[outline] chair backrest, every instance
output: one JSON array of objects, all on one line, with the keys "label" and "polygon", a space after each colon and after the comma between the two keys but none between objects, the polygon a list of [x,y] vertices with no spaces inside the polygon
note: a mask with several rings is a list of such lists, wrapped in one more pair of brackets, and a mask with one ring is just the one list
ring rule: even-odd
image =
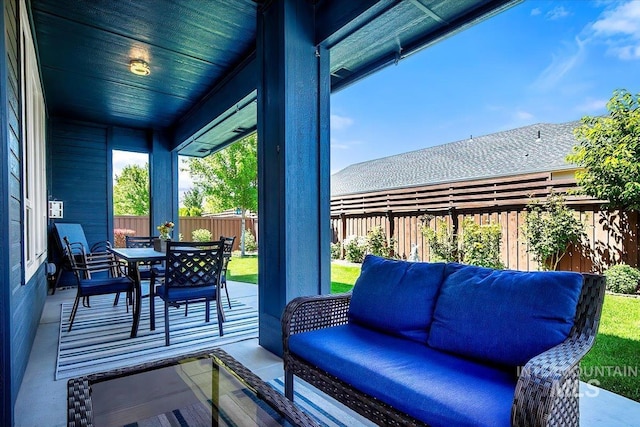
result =
[{"label": "chair backrest", "polygon": [[234,243],[236,236],[228,237],[220,236],[221,241],[223,241],[223,246],[224,244],[223,251],[222,274],[224,275],[226,272],[229,260],[230,260]]},{"label": "chair backrest", "polygon": [[152,248],[154,245],[154,236],[125,236],[125,244],[127,248]]},{"label": "chair backrest", "polygon": [[75,223],[56,223],[54,224],[56,239],[62,253],[66,253],[64,238],[67,237],[72,244],[73,253],[78,256],[80,247],[84,248],[85,253],[105,252],[111,247],[111,243],[108,241],[102,241],[95,243],[91,246],[88,243],[82,225]]},{"label": "chair backrest", "polygon": [[66,235],[63,239],[65,246],[65,255],[69,261],[71,267],[78,281],[85,279],[104,277],[114,277],[121,276],[122,272],[119,264],[112,253],[106,252],[89,253],[76,242],[71,242]]},{"label": "chair backrest", "polygon": [[64,238],[66,237],[72,245],[71,248],[73,250],[72,254],[78,255],[80,252],[80,247],[82,247],[85,253],[91,250],[90,249],[84,231],[81,224],[73,223],[55,223],[54,225],[56,232],[57,241],[62,252],[66,254],[67,250]]},{"label": "chair backrest", "polygon": [[197,287],[217,285],[222,267],[224,244],[224,239],[218,241],[204,242],[177,242],[167,241],[167,248],[165,278],[165,285],[167,288],[174,287]]}]

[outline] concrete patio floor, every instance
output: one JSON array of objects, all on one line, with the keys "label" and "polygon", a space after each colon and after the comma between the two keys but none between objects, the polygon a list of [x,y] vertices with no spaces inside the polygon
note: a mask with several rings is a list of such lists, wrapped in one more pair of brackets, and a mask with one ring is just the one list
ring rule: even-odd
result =
[{"label": "concrete patio floor", "polygon": [[[48,296],[38,329],[23,382],[20,389],[15,407],[15,425],[19,427],[51,427],[66,426],[67,420],[66,400],[67,400],[66,380],[54,380],[60,322],[60,305],[64,302],[72,302],[75,295],[75,289],[57,290],[56,295]],[[640,403],[628,399],[610,392],[582,383],[580,407],[581,413],[581,426],[640,426]],[[279,357],[259,346],[257,339],[252,339],[222,346],[222,348],[266,381],[283,376],[282,361]],[[257,307],[258,299],[256,285],[235,282],[229,282],[229,292],[233,299],[237,299],[250,306]],[[363,425],[369,424],[363,421]]]}]

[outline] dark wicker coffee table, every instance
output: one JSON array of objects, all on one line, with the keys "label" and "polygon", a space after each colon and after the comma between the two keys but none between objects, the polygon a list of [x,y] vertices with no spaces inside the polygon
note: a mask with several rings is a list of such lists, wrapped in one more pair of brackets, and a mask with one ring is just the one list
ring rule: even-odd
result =
[{"label": "dark wicker coffee table", "polygon": [[190,426],[227,425],[284,425],[317,426],[315,421],[291,402],[222,350],[214,350],[77,378],[68,381],[68,426],[122,426],[137,422],[143,425],[186,425]]}]

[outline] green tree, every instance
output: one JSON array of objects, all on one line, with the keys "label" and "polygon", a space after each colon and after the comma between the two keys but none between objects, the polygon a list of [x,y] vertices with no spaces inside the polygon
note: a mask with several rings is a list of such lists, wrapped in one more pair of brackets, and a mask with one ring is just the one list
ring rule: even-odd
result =
[{"label": "green tree", "polygon": [[547,270],[556,270],[558,264],[569,248],[570,244],[578,244],[584,235],[584,226],[576,216],[574,211],[566,207],[563,197],[557,194],[550,194],[544,203],[534,201],[528,204],[526,217],[522,231],[528,243],[528,251],[533,253],[534,260],[539,263],[540,268]]},{"label": "green tree", "polygon": [[196,187],[184,192],[183,199],[183,204],[184,208],[179,211],[185,216],[201,216],[203,211],[203,207],[204,195],[200,189]]},{"label": "green tree", "polygon": [[601,200],[608,200],[610,208],[640,209],[640,94],[634,95],[625,90],[616,90],[607,105],[609,112],[608,116],[592,117],[583,117],[581,126],[575,129],[574,133],[579,143],[566,159],[583,168],[575,174],[582,193]]},{"label": "green tree", "polygon": [[[190,173],[196,187],[209,199],[213,199],[212,204],[222,209],[241,209],[243,229],[247,211],[257,212],[257,136],[253,134],[205,158],[191,158],[186,161],[186,170]],[[241,236],[241,252],[244,257],[244,240]]]},{"label": "green tree", "polygon": [[149,215],[149,181],[148,162],[143,167],[138,165],[128,165],[123,168],[121,174],[115,176],[115,183],[113,189],[114,215],[131,215],[142,216]]}]

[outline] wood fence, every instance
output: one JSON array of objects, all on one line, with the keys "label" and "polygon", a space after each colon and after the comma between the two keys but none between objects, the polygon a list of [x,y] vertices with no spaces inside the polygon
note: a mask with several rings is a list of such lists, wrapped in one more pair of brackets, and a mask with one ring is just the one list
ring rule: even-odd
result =
[{"label": "wood fence", "polygon": [[[538,268],[527,248],[522,232],[527,204],[533,199],[543,200],[552,192],[565,194],[565,200],[585,226],[585,239],[579,246],[571,247],[558,266],[560,270],[587,272],[601,272],[611,265],[622,262],[635,266],[639,266],[638,235],[638,212],[603,211],[600,207],[604,202],[570,194],[577,187],[572,171],[532,174],[481,180],[460,182],[331,197],[331,214],[332,242],[341,242],[348,236],[365,236],[375,226],[381,226],[388,238],[395,239],[395,254],[406,259],[413,245],[417,245],[420,260],[430,261],[430,251],[422,232],[424,225],[435,229],[442,219],[449,226],[463,223],[464,218],[469,217],[479,224],[497,223],[502,229],[501,260],[508,269],[533,270]],[[191,233],[197,229],[210,229],[214,238],[221,235],[238,237],[235,244],[238,250],[241,231],[241,218],[211,217],[179,217],[179,229],[185,241],[191,241]],[[114,218],[114,227],[135,230],[135,235],[149,235],[149,217],[118,216]],[[257,237],[257,219],[246,219],[246,227]]]},{"label": "wood fence", "polygon": [[[234,250],[239,250],[241,231],[241,218],[235,217],[179,217],[178,229],[184,241],[192,241],[192,231],[200,229],[205,229],[210,231],[214,240],[222,236],[236,236],[236,240],[234,243]],[[148,216],[114,216],[114,229],[125,229],[134,231],[134,235],[143,236],[149,235],[151,224]],[[257,238],[257,231],[258,223],[256,218],[247,218],[245,221],[245,228],[249,230]],[[152,235],[158,235],[157,230],[154,228]]]},{"label": "wood fence", "polygon": [[375,226],[381,226],[388,238],[394,238],[396,255],[405,258],[410,254],[413,245],[417,245],[420,260],[430,261],[430,250],[421,230],[426,226],[435,229],[442,219],[450,228],[454,222],[462,225],[464,217],[470,217],[478,224],[496,223],[500,225],[502,231],[501,258],[507,269],[534,270],[539,267],[527,250],[527,244],[522,234],[526,205],[533,199],[543,200],[552,192],[565,194],[566,201],[585,226],[586,237],[578,247],[571,247],[558,266],[560,270],[587,272],[591,271],[600,272],[615,263],[624,262],[634,266],[638,266],[638,212],[603,211],[600,207],[603,201],[566,194],[577,187],[572,173],[560,173],[541,173],[487,180],[479,180],[333,197],[331,201],[331,222],[334,242],[341,242],[348,236],[365,236]]}]

